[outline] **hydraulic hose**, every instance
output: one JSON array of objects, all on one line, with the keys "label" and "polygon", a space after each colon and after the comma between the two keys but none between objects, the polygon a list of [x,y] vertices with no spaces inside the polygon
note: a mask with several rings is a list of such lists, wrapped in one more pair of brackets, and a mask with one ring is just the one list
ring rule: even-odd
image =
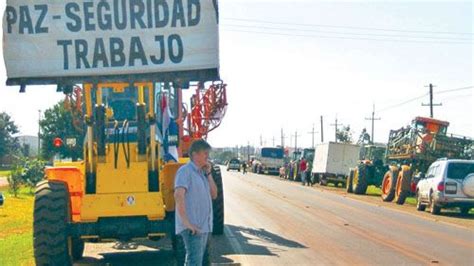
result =
[{"label": "hydraulic hose", "polygon": [[114,128],[114,137],[113,141],[114,147],[114,166],[116,170],[118,166],[118,157],[120,149],[119,145],[120,141],[119,139],[120,137],[120,130],[119,126],[118,121],[115,121]]},{"label": "hydraulic hose", "polygon": [[131,167],[130,166],[130,150],[129,131],[129,124],[128,120],[125,120],[123,124],[122,133],[122,147],[124,152],[124,156],[127,164],[127,168]]}]

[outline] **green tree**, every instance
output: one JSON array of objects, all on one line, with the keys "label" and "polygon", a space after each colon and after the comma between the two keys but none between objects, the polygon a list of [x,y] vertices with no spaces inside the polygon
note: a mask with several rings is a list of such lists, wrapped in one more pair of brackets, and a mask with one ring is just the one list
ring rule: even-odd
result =
[{"label": "green tree", "polygon": [[[81,127],[74,126],[73,122],[73,112],[65,108],[64,101],[61,101],[44,112],[44,118],[40,121],[42,146],[42,156],[44,159],[51,160],[55,154],[59,154],[63,158],[71,158],[75,161],[83,156],[82,144],[84,139],[84,133]],[[53,144],[55,138],[62,138],[64,145],[58,148]],[[76,145],[72,147],[66,145],[66,139],[75,137]],[[77,116],[74,120],[77,121]]]},{"label": "green tree", "polygon": [[25,157],[20,161],[22,161],[24,169],[23,174],[23,181],[29,188],[30,186],[30,192],[32,193],[37,183],[44,179],[45,173],[44,174],[45,166],[45,162],[37,159],[30,159],[26,157]]},{"label": "green tree", "polygon": [[343,128],[338,129],[336,133],[337,141],[343,143],[351,143],[353,142],[351,129],[349,124],[346,126],[341,127]]},{"label": "green tree", "polygon": [[16,152],[19,146],[19,143],[17,138],[13,136],[19,132],[18,128],[8,114],[3,111],[0,115],[0,158],[5,157],[3,156],[10,155]]}]

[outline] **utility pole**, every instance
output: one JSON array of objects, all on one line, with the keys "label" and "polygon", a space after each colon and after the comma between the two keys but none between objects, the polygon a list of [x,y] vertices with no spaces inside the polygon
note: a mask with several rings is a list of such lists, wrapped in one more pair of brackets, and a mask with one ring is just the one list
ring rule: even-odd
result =
[{"label": "utility pole", "polygon": [[321,130],[321,143],[325,142],[324,141],[324,132],[323,121],[323,117],[321,114],[320,118]]},{"label": "utility pole", "polygon": [[275,136],[273,136],[272,139],[273,147],[275,147]]},{"label": "utility pole", "polygon": [[262,148],[263,144],[263,138],[261,134],[260,136],[260,145]]},{"label": "utility pole", "polygon": [[336,115],[335,122],[336,123],[330,125],[335,127],[335,140],[336,144],[338,142],[337,138],[338,126],[341,125],[343,125],[338,123],[338,119]]},{"label": "utility pole", "polygon": [[294,135],[295,139],[295,153],[297,150],[297,144],[298,136],[299,136],[297,131],[296,130]]},{"label": "utility pole", "polygon": [[315,133],[319,133],[316,131],[315,130],[315,124],[313,123],[312,131],[307,133],[312,135],[312,147],[314,150],[315,146]]},{"label": "utility pole", "polygon": [[431,103],[427,104],[422,103],[422,106],[429,106],[430,108],[430,117],[433,118],[434,116],[433,107],[436,106],[442,106],[442,103],[433,103],[433,87],[434,87],[431,83],[427,86],[424,87],[429,87],[429,92],[430,102]]},{"label": "utility pole", "polygon": [[372,113],[371,118],[365,118],[365,120],[371,120],[372,125],[370,126],[372,126],[371,131],[371,137],[370,141],[373,145],[374,141],[374,121],[379,120],[381,120],[380,116],[379,118],[375,118],[375,104],[373,105],[373,109]]},{"label": "utility pole", "polygon": [[250,144],[248,140],[247,148],[248,162],[250,161]]},{"label": "utility pole", "polygon": [[37,143],[38,147],[37,154],[37,158],[39,159],[41,155],[40,151],[41,149],[41,144],[40,140],[41,134],[41,129],[40,125],[41,117],[41,110],[38,110],[38,139]]},{"label": "utility pole", "polygon": [[284,142],[285,137],[284,132],[282,127],[281,130],[281,145],[283,149],[285,147]]}]

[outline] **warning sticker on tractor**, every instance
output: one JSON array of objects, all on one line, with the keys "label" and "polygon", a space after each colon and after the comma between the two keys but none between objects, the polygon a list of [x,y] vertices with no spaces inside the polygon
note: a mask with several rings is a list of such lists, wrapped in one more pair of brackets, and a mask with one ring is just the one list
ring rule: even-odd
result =
[{"label": "warning sticker on tractor", "polygon": [[5,63],[9,79],[24,78],[39,78],[136,74],[205,70],[219,70],[218,44],[218,19],[217,0],[102,0],[98,1],[84,0],[65,1],[49,0],[8,0],[3,21]]}]

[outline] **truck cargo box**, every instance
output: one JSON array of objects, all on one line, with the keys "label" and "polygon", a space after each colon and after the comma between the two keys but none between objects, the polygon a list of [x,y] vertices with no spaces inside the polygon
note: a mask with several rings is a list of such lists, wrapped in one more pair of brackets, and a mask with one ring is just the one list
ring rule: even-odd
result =
[{"label": "truck cargo box", "polygon": [[322,174],[343,175],[347,175],[350,168],[357,164],[359,156],[360,147],[357,145],[350,144],[329,142],[317,145],[316,147],[312,171],[313,173]]}]

